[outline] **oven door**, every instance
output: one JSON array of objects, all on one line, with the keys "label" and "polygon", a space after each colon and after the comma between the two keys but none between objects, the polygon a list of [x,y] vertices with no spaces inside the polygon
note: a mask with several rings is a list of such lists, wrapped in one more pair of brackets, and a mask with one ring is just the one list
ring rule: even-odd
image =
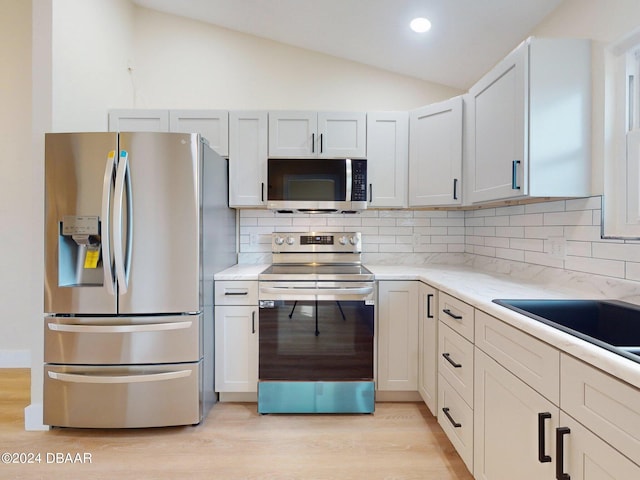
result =
[{"label": "oven door", "polygon": [[[374,372],[374,287],[372,282],[345,282],[347,286],[337,282],[309,282],[306,289],[299,285],[305,282],[291,282],[290,288],[285,288],[282,282],[263,282],[260,287],[259,380],[319,381],[372,380]],[[280,290],[289,290],[288,294]]]}]

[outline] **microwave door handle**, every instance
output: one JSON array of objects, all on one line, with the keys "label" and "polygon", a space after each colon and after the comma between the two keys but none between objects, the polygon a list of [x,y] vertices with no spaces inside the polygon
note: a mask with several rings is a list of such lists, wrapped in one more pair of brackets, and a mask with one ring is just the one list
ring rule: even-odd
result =
[{"label": "microwave door handle", "polygon": [[345,159],[346,186],[346,195],[345,201],[351,201],[352,197],[352,163],[351,159]]},{"label": "microwave door handle", "polygon": [[108,294],[115,295],[115,282],[111,260],[111,224],[110,220],[111,216],[110,208],[111,202],[111,197],[114,181],[114,174],[116,167],[116,162],[115,151],[113,150],[108,153],[108,157],[104,175],[102,195],[101,216],[101,243],[104,277],[104,281]]}]

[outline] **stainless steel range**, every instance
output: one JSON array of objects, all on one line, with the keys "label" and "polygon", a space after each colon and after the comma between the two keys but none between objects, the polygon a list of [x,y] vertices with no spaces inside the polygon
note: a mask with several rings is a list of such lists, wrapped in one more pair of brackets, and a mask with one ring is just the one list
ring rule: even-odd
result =
[{"label": "stainless steel range", "polygon": [[373,274],[361,265],[361,233],[332,232],[311,232],[307,233],[273,233],[272,238],[273,265],[259,276],[260,311],[258,409],[260,413],[372,413],[374,409],[374,354],[375,286]]}]

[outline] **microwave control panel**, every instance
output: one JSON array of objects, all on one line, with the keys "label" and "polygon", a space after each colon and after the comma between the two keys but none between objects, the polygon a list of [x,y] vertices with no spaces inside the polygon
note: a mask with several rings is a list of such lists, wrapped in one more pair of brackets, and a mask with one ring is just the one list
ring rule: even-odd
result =
[{"label": "microwave control panel", "polygon": [[351,201],[367,201],[366,195],[367,173],[366,160],[352,160],[352,192]]}]

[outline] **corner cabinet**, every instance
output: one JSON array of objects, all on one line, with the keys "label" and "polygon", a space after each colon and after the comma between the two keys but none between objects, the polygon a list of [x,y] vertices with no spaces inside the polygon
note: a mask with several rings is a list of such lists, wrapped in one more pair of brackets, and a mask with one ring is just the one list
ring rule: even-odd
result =
[{"label": "corner cabinet", "polygon": [[461,205],[462,201],[462,186],[463,100],[460,96],[446,101],[424,107],[410,112],[409,175],[409,206]]},{"label": "corner cabinet", "polygon": [[267,166],[268,150],[268,116],[266,111],[231,111],[229,117],[229,207],[261,207],[266,205]]},{"label": "corner cabinet", "polygon": [[366,113],[356,112],[317,112],[295,111],[274,111],[269,113],[269,139],[268,156],[272,158],[366,158]]},{"label": "corner cabinet", "polygon": [[215,391],[221,393],[252,393],[257,392],[258,374],[258,347],[259,317],[257,281],[216,281],[214,298],[215,324]]},{"label": "corner cabinet", "polygon": [[542,39],[531,37],[520,45],[470,89],[468,96],[468,169],[465,173],[466,192],[469,197],[466,204],[524,197],[580,197],[590,195],[591,149],[591,41],[576,39]]},{"label": "corner cabinet", "polygon": [[381,391],[407,391],[414,392],[418,390],[418,299],[420,282],[414,281],[378,281],[378,331],[377,340],[378,344],[377,355],[378,359],[376,388]]},{"label": "corner cabinet", "polygon": [[367,160],[368,194],[369,206],[373,208],[402,207],[407,207],[408,161],[409,121],[407,112],[367,112]]}]

